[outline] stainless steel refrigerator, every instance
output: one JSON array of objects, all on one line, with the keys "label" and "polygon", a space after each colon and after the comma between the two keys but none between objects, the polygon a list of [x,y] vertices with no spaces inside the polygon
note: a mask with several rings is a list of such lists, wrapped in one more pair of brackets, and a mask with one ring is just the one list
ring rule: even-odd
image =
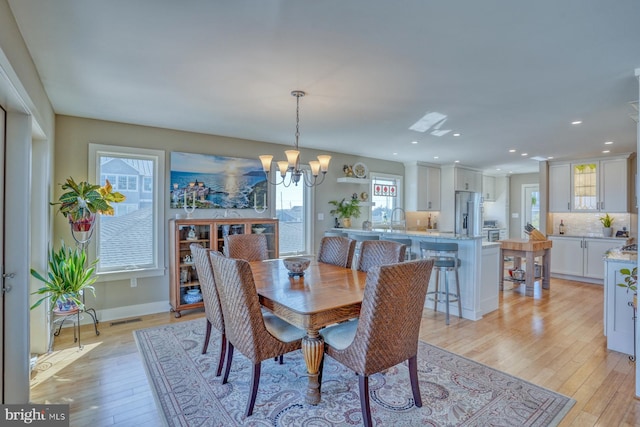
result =
[{"label": "stainless steel refrigerator", "polygon": [[481,194],[476,192],[462,191],[455,191],[455,223],[454,232],[457,234],[472,236],[480,236],[481,234],[482,209],[481,202]]}]

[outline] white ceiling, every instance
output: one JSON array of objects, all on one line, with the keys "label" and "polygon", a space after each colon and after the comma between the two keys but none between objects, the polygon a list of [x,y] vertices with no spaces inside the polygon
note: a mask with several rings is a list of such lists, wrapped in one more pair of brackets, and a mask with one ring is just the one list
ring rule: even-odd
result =
[{"label": "white ceiling", "polygon": [[[634,111],[629,103],[638,99],[638,83],[633,71],[640,66],[640,0],[492,0],[397,0],[184,0],[8,0],[56,113],[286,144],[295,142],[295,99],[290,90],[305,90],[308,95],[300,100],[300,146],[384,159],[449,164],[458,159],[461,164],[499,173],[537,172],[538,164],[529,157],[539,156],[559,159],[602,156],[607,147],[612,154],[636,151],[636,123],[629,117]],[[449,117],[441,128],[453,131],[440,137],[408,129],[427,112],[439,112]],[[584,120],[581,126],[571,126],[572,120]],[[605,148],[604,141],[615,142]]]}]

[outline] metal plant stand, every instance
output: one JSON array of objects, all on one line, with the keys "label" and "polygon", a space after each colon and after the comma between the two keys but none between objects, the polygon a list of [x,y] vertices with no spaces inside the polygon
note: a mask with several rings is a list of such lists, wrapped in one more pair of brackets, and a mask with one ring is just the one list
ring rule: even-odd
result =
[{"label": "metal plant stand", "polygon": [[633,314],[632,318],[633,322],[633,349],[634,354],[629,356],[629,360],[632,362],[636,362],[636,325],[637,313],[637,309],[633,301],[629,301],[627,304],[633,309]]},{"label": "metal plant stand", "polygon": [[[89,230],[85,231],[80,231],[74,230],[73,224],[70,223],[71,233],[73,238],[80,249],[84,250],[91,239],[93,235],[95,223],[95,219],[91,224]],[[97,327],[99,322],[97,318],[97,314],[94,308],[86,308],[85,303],[85,296],[84,291],[81,292],[82,298],[83,308],[81,311],[88,314],[92,319],[96,335],[101,335]],[[78,326],[78,335],[79,333],[79,324]]]}]

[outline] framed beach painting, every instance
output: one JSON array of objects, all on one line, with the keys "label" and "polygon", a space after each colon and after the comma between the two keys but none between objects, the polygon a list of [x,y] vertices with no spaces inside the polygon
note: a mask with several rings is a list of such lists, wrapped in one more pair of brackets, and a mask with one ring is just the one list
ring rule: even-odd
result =
[{"label": "framed beach painting", "polygon": [[183,208],[185,204],[189,207],[215,209],[245,209],[257,207],[262,208],[266,205],[267,197],[267,181],[259,159],[250,159],[203,154],[179,152],[171,152],[170,189],[170,202],[172,208]]}]

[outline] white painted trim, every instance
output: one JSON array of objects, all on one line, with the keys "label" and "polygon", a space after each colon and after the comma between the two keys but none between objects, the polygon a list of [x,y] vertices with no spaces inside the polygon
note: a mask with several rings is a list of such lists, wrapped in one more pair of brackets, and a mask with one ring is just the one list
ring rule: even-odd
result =
[{"label": "white painted trim", "polygon": [[[169,312],[170,307],[169,300],[161,301],[149,303],[126,306],[109,309],[99,310],[97,312],[98,318],[100,322],[104,322],[140,316],[165,312]],[[90,323],[91,319],[86,319],[87,315],[81,324]]]}]

